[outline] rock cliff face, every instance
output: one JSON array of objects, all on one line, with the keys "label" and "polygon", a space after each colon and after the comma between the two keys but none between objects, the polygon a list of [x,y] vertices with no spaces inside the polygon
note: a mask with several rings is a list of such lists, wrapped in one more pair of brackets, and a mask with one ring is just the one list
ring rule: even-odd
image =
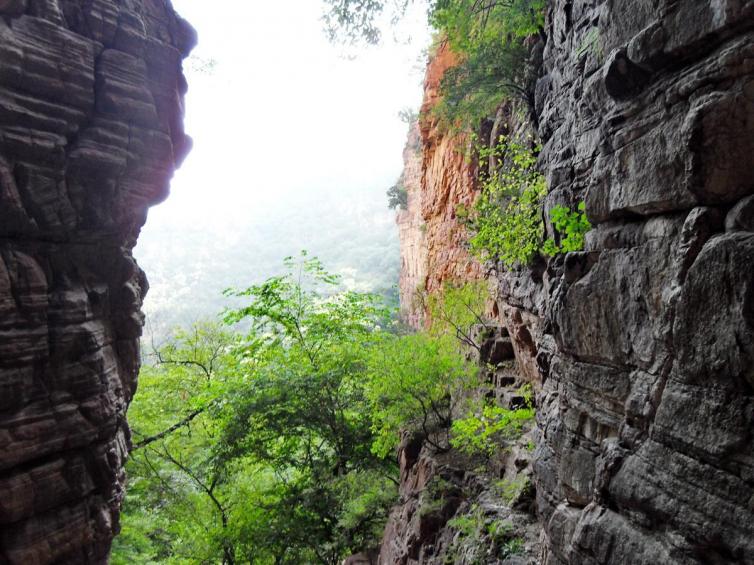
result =
[{"label": "rock cliff face", "polygon": [[417,290],[423,290],[426,284],[428,247],[425,240],[426,226],[422,214],[422,154],[419,124],[417,120],[411,124],[406,145],[403,152],[404,168],[400,181],[407,194],[406,208],[398,210],[396,220],[399,232],[401,263],[399,285],[399,291],[401,298],[401,318],[412,327],[417,329],[423,327],[424,313],[415,300]]},{"label": "rock cliff face", "polygon": [[186,88],[180,64],[195,42],[194,31],[175,14],[168,0],[0,0],[0,377],[0,563],[105,563],[117,523],[123,483],[123,466],[130,440],[124,413],[136,387],[142,319],[140,308],[148,283],[130,254],[150,206],[166,197],[171,176],[191,145],[182,128],[182,97]]},{"label": "rock cliff face", "polygon": [[408,206],[406,211],[398,214],[398,221],[402,256],[400,291],[404,320],[417,329],[424,323],[424,313],[414,300],[416,291],[435,292],[446,281],[460,281],[477,279],[483,275],[481,265],[467,253],[465,228],[456,220],[456,205],[463,204],[469,207],[475,198],[476,180],[476,165],[467,158],[469,141],[465,136],[448,136],[443,133],[431,112],[439,94],[440,81],[445,71],[455,63],[455,56],[443,45],[431,60],[426,72],[422,113],[423,118],[412,127],[404,154],[404,167],[403,181],[408,193]]},{"label": "rock cliff face", "polygon": [[[550,0],[547,10],[547,42],[535,101],[543,149],[540,164],[550,186],[545,208],[584,201],[594,229],[588,234],[586,249],[527,269],[497,272],[497,314],[513,340],[519,374],[537,385],[539,440],[533,462],[538,514],[543,532],[542,564],[754,563],[754,178],[751,174],[751,156],[754,152],[754,3],[737,0]],[[424,183],[425,208],[453,209],[453,197]],[[425,156],[423,180],[441,178]],[[437,257],[457,248],[438,241]]]},{"label": "rock cliff face", "polygon": [[595,228],[589,235],[586,250],[552,267],[546,284],[547,302],[541,313],[547,333],[538,347],[544,387],[540,422],[544,439],[536,454],[539,507],[548,543],[544,563],[754,563],[754,270],[754,229],[750,217],[754,180],[750,173],[754,139],[754,3],[726,0],[568,2],[551,2],[544,76],[538,86],[538,107],[545,148],[541,163],[549,178],[550,202],[584,200]]}]

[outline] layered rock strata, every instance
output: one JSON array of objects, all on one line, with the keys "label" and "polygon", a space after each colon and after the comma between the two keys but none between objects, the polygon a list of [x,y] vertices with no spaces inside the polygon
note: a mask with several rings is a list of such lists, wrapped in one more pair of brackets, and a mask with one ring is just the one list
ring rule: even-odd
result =
[{"label": "layered rock strata", "polygon": [[407,210],[398,214],[398,220],[402,259],[400,288],[402,313],[405,320],[415,328],[421,328],[427,319],[421,301],[416,301],[416,293],[434,293],[447,281],[459,282],[481,278],[483,274],[482,267],[468,252],[466,229],[456,218],[457,205],[462,204],[468,208],[474,202],[477,192],[477,178],[476,163],[469,159],[471,141],[465,135],[448,135],[432,112],[439,96],[440,82],[445,71],[456,63],[456,57],[443,43],[429,62],[424,81],[424,98],[420,121],[409,131],[409,140],[404,151],[404,185],[408,194]]},{"label": "layered rock strata", "polygon": [[[754,3],[735,0],[551,0],[548,4],[543,68],[536,89],[536,111],[543,148],[540,163],[549,185],[546,210],[558,204],[574,207],[583,200],[593,226],[584,250],[518,270],[498,269],[496,313],[511,335],[519,373],[539,388],[538,424],[541,434],[534,460],[538,512],[542,524],[544,547],[540,560],[546,564],[754,563],[754,222],[754,177],[750,174],[754,146]],[[424,207],[450,209],[462,200],[423,184]],[[458,246],[437,240],[436,256],[450,255]],[[423,179],[443,177],[425,169],[431,163],[425,156]]]},{"label": "layered rock strata", "polygon": [[131,441],[124,413],[136,387],[142,319],[140,307],[148,282],[130,254],[150,206],[166,197],[173,172],[191,146],[182,126],[185,85],[180,63],[195,43],[195,32],[177,16],[167,0],[0,0],[0,383],[0,563],[105,563],[117,525],[123,489],[123,464]]},{"label": "layered rock strata", "polygon": [[425,241],[426,225],[422,215],[422,159],[421,136],[418,121],[414,121],[410,126],[407,142],[403,152],[404,168],[399,181],[400,185],[406,192],[406,209],[399,209],[396,216],[399,234],[401,262],[399,284],[401,319],[410,326],[417,329],[424,326],[424,313],[418,302],[417,293],[423,292],[426,284],[428,248]]},{"label": "layered rock strata", "polygon": [[541,159],[551,187],[548,203],[585,201],[593,226],[584,253],[570,254],[552,266],[544,285],[548,299],[542,315],[546,331],[538,347],[544,390],[540,421],[544,439],[536,455],[539,508],[546,536],[544,563],[681,563],[685,564],[754,563],[754,270],[754,228],[746,218],[754,190],[750,159],[754,152],[754,3],[725,0],[575,2],[560,0],[550,3],[544,75],[538,84],[537,101],[545,149]]}]

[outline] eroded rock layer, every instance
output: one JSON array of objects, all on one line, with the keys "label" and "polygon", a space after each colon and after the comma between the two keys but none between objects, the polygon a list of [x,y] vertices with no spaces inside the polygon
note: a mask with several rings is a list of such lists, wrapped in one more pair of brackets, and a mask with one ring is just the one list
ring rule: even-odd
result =
[{"label": "eroded rock layer", "polygon": [[117,532],[123,481],[123,466],[130,440],[124,413],[136,387],[142,319],[140,307],[148,282],[130,254],[150,206],[166,197],[172,172],[188,151],[191,142],[183,132],[183,96],[186,87],[180,64],[195,42],[195,32],[175,14],[168,0],[0,0],[0,563],[105,563],[113,535]]},{"label": "eroded rock layer", "polygon": [[[751,173],[754,150],[754,3],[741,0],[551,0],[548,4],[543,66],[536,89],[536,112],[543,149],[539,163],[549,182],[546,210],[558,204],[574,207],[583,200],[593,227],[584,250],[518,270],[500,269],[494,277],[497,288],[496,314],[510,336],[519,374],[537,387],[539,440],[533,464],[544,549],[539,561],[546,564],[689,564],[754,563],[754,177]],[[443,179],[456,174],[454,164],[438,162],[429,137],[424,137],[423,210],[449,210],[474,198],[443,190]],[[451,238],[424,239],[427,251],[437,257],[452,257],[461,246]]]},{"label": "eroded rock layer", "polygon": [[552,272],[544,318],[547,331],[538,347],[545,394],[539,419],[544,439],[536,455],[539,507],[548,543],[544,563],[754,563],[754,270],[754,233],[750,213],[754,183],[751,167],[754,150],[754,3],[735,0],[616,0],[593,2],[558,0],[550,3],[544,78],[537,85],[540,132],[545,143],[542,164],[549,181],[551,203],[585,201],[593,226],[584,253],[568,255]]},{"label": "eroded rock layer", "polygon": [[456,63],[456,58],[446,45],[442,45],[429,62],[425,77],[422,117],[411,129],[404,154],[403,184],[408,194],[407,210],[399,213],[397,218],[401,247],[401,278],[400,283],[401,307],[403,318],[415,328],[420,328],[426,321],[422,303],[416,301],[416,292],[437,292],[446,281],[460,282],[481,278],[483,274],[481,266],[468,252],[466,228],[455,218],[458,205],[470,207],[476,197],[476,164],[469,159],[471,141],[464,135],[448,135],[431,111],[438,99],[441,79],[446,70]]}]

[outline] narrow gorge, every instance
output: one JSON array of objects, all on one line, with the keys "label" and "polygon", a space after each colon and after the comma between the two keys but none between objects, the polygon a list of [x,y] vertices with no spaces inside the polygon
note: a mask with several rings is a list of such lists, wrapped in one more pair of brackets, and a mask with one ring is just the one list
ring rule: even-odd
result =
[{"label": "narrow gorge", "polygon": [[[454,452],[438,453],[423,438],[405,433],[399,446],[400,499],[391,511],[381,543],[345,560],[345,564],[678,565],[754,564],[754,41],[754,3],[750,0],[547,0],[543,33],[531,39],[536,84],[528,101],[505,101],[475,134],[492,145],[499,134],[540,142],[537,165],[548,185],[542,213],[548,237],[557,235],[549,216],[557,205],[575,209],[583,201],[591,227],[583,249],[513,267],[481,261],[471,252],[462,212],[475,204],[487,161],[471,154],[472,135],[442,128],[433,113],[444,75],[459,61],[444,44],[429,57],[421,115],[409,131],[401,180],[407,203],[396,215],[401,246],[401,317],[416,330],[432,323],[425,298],[450,283],[480,282],[490,288],[486,327],[476,327],[474,359],[499,404],[512,409],[533,404],[537,416],[479,472],[477,463]],[[131,254],[150,207],[168,197],[170,179],[192,147],[182,123],[186,83],[181,66],[198,39],[168,0],[0,0],[0,564],[107,563],[127,483],[123,466],[133,445],[125,413],[137,387],[147,277]]]}]

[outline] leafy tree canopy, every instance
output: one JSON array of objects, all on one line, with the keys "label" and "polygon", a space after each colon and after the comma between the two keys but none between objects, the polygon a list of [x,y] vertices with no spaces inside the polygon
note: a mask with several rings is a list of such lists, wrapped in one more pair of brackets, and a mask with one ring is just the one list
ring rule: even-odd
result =
[{"label": "leafy tree canopy", "polygon": [[[455,334],[439,324],[432,333],[400,335],[379,299],[375,295],[342,291],[337,277],[330,274],[317,259],[303,255],[285,260],[287,272],[245,289],[226,291],[246,304],[224,313],[225,325],[205,322],[176,332],[170,343],[156,349],[141,374],[139,390],[128,415],[133,431],[133,451],[128,466],[128,493],[123,514],[123,534],[115,540],[112,563],[337,564],[350,554],[373,547],[380,539],[389,510],[397,497],[396,447],[405,432],[419,435],[437,450],[448,450],[455,406],[478,381],[477,367],[468,361]],[[469,325],[478,318],[469,312],[475,293],[453,288],[441,308],[450,329]]]}]

